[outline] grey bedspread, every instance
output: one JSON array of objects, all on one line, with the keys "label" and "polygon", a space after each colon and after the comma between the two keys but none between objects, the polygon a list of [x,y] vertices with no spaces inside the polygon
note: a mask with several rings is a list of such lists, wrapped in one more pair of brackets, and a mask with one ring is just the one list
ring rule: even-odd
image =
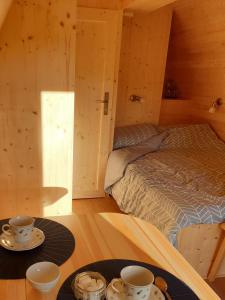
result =
[{"label": "grey bedspread", "polygon": [[129,213],[150,222],[160,229],[175,245],[176,241],[176,236],[179,230],[193,224],[210,223],[219,223],[225,221],[225,144],[218,139],[208,125],[197,125],[179,129],[171,129],[169,135],[162,144],[160,150],[138,157],[129,164],[126,164],[124,176],[111,187],[111,192],[122,211]]}]

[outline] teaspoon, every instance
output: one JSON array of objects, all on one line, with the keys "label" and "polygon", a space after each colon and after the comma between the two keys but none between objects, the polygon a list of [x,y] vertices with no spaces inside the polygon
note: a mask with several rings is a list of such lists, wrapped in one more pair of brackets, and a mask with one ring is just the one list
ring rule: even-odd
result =
[{"label": "teaspoon", "polygon": [[172,299],[168,292],[167,293],[168,287],[167,282],[161,277],[156,277],[155,280],[155,284],[166,296],[168,300],[172,300]]}]

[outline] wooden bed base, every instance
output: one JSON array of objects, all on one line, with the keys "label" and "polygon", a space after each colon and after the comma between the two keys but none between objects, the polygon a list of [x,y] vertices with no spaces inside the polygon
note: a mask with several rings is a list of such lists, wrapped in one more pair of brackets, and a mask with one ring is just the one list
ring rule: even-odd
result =
[{"label": "wooden bed base", "polygon": [[[219,247],[224,236],[223,235],[225,232],[225,222],[224,225],[224,233],[221,228],[221,224],[199,224],[184,228],[179,232],[177,236],[178,244],[178,250],[184,257],[192,266],[204,279],[208,279],[209,272],[218,253]],[[218,271],[215,277],[225,277],[225,258],[224,258]],[[110,194],[106,194],[106,197],[110,197],[113,198]]]},{"label": "wooden bed base", "polygon": [[[178,237],[178,249],[185,258],[204,279],[208,278],[207,277],[218,250],[222,236],[222,231],[219,224],[199,224],[197,225],[193,225],[189,227],[183,229],[179,232]],[[225,260],[224,258],[217,273],[216,277],[225,277]]]}]

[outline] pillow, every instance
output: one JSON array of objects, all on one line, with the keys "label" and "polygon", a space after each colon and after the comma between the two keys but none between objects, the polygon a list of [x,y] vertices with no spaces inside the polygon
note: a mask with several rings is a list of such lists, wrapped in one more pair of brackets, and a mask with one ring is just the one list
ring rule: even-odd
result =
[{"label": "pillow", "polygon": [[167,135],[167,132],[163,132],[163,133],[156,135],[137,145],[128,147],[121,149],[116,150],[111,153],[108,160],[107,169],[105,179],[105,187],[106,191],[114,184],[124,176],[124,171],[125,171],[128,164],[145,155],[149,153],[154,152],[158,150],[160,145],[163,140]]},{"label": "pillow", "polygon": [[216,135],[213,131],[208,124],[197,124],[195,125],[187,125],[182,127],[178,127],[172,128],[167,129],[169,133],[168,137],[164,140],[161,146],[161,149],[188,148],[197,148],[201,149],[204,148],[208,148],[217,146],[220,142]]},{"label": "pillow", "polygon": [[136,145],[150,138],[158,133],[155,127],[151,124],[138,124],[136,125],[132,125],[123,127],[119,127],[115,128],[113,149],[117,149],[130,146]]}]

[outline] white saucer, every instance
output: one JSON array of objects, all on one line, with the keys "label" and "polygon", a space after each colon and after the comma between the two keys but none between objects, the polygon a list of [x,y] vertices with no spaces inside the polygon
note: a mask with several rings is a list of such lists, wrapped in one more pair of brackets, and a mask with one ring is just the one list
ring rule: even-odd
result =
[{"label": "white saucer", "polygon": [[158,287],[157,287],[153,284],[152,286],[150,298],[149,300],[165,300],[165,297]]},{"label": "white saucer", "polygon": [[39,229],[34,227],[33,232],[32,230],[32,235],[30,240],[24,243],[20,243],[16,242],[12,236],[9,236],[3,233],[0,236],[0,245],[6,249],[8,250],[15,251],[24,251],[33,249],[39,246],[44,242],[45,238],[44,232]]},{"label": "white saucer", "polygon": [[[151,290],[151,292],[150,296],[148,300],[165,300],[165,297],[158,287],[157,287],[153,284]],[[113,295],[114,292],[110,289],[110,287],[109,285],[106,291],[106,299],[111,300],[115,299]],[[118,299],[123,297],[117,297],[118,300],[120,300]]]}]

